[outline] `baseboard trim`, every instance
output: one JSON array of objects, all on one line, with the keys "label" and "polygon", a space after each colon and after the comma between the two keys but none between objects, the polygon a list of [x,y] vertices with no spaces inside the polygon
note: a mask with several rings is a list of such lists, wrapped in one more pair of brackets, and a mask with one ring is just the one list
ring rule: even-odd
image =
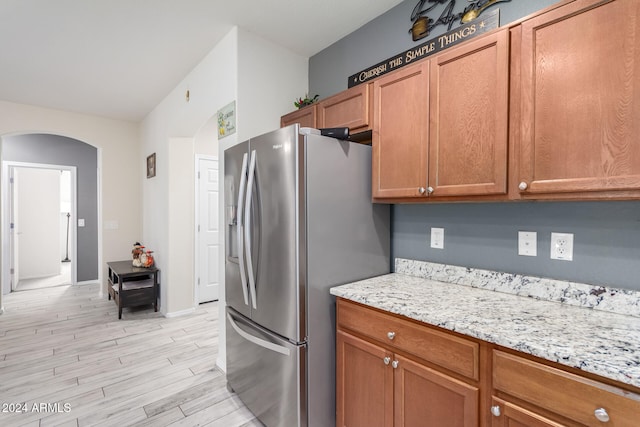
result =
[{"label": "baseboard trim", "polygon": [[191,308],[174,312],[166,313],[163,315],[167,318],[172,318],[186,315],[194,313],[196,309],[195,307],[191,307]]},{"label": "baseboard trim", "polygon": [[97,280],[90,280],[86,281],[80,281],[76,282],[76,285],[82,286],[87,285],[92,285],[101,283]]}]

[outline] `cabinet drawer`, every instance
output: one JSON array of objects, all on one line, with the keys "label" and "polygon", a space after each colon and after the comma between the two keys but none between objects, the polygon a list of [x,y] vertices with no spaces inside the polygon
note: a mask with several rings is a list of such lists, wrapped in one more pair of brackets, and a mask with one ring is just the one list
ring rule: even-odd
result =
[{"label": "cabinet drawer", "polygon": [[[402,319],[390,314],[386,314],[339,299],[338,304],[338,327],[350,330],[385,344],[388,348],[394,348],[411,354],[415,356],[472,379],[478,380],[479,352],[479,344],[434,329],[430,327],[416,324],[411,321]],[[389,333],[394,333],[393,338],[389,339]]]},{"label": "cabinet drawer", "polygon": [[595,409],[603,408],[611,419],[611,425],[618,427],[637,427],[640,411],[640,395],[570,373],[510,354],[495,350],[493,357],[493,388],[588,426],[598,426],[603,425],[595,416]]}]

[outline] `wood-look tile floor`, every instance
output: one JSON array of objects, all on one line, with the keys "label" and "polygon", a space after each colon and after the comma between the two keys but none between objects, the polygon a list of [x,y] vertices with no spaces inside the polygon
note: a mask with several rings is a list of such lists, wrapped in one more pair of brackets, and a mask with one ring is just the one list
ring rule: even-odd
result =
[{"label": "wood-look tile floor", "polygon": [[218,307],[216,302],[201,305],[193,314],[175,318],[165,318],[151,308],[123,310],[123,320],[118,320],[116,303],[98,295],[98,285],[64,286],[13,293],[4,296],[5,313],[0,316],[0,426],[182,426],[256,427],[262,426],[234,395],[227,391],[224,374],[215,368],[218,343]]}]

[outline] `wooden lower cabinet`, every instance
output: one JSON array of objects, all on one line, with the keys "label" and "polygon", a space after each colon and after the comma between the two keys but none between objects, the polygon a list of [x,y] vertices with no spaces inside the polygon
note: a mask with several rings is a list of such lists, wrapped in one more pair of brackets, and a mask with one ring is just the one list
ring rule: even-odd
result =
[{"label": "wooden lower cabinet", "polygon": [[337,337],[337,360],[336,365],[337,383],[337,426],[344,427],[391,427],[393,423],[393,371],[383,361],[391,359],[392,354],[381,347],[338,330]]},{"label": "wooden lower cabinet", "polygon": [[[640,394],[635,393],[550,366],[535,361],[528,358],[498,350],[493,350],[492,382],[494,395],[499,393],[504,400],[515,400],[523,402],[530,409],[529,414],[549,414],[544,417],[563,420],[560,424],[554,424],[541,417],[528,423],[512,424],[501,424],[499,419],[493,426],[525,426],[529,427],[546,426],[596,426],[609,425],[619,427],[638,427],[640,423]],[[494,418],[501,418],[494,413]]]},{"label": "wooden lower cabinet", "polygon": [[[356,314],[365,326],[369,321],[365,308],[338,301],[338,314],[336,379],[337,389],[337,427],[479,427],[479,406],[480,396],[478,387],[453,377],[441,371],[402,354],[392,345],[385,346],[373,340],[362,338],[340,328],[340,324],[351,324]],[[421,344],[420,336],[411,331],[401,328],[399,323],[391,321],[388,325],[395,331],[398,345],[402,347],[405,334],[410,347]],[[425,341],[433,340],[425,329]],[[370,331],[366,328],[355,333]],[[467,365],[467,361],[463,359],[462,364]],[[381,313],[370,311],[377,315]],[[348,313],[349,317],[341,315]]]},{"label": "wooden lower cabinet", "polygon": [[[338,427],[595,427],[603,426],[640,427],[640,391],[628,385],[597,377],[525,354],[473,339],[339,298],[337,304],[336,390]],[[448,360],[441,357],[445,343],[450,348]],[[479,353],[474,346],[480,346]]]},{"label": "wooden lower cabinet", "polygon": [[566,427],[563,425],[548,419],[540,415],[503,400],[494,397],[492,401],[492,409],[493,414],[491,427]]},{"label": "wooden lower cabinet", "polygon": [[404,357],[393,354],[392,368],[394,372],[394,426],[399,427],[435,426],[440,427],[478,427],[478,410],[479,392],[478,388],[453,378],[445,374]]}]

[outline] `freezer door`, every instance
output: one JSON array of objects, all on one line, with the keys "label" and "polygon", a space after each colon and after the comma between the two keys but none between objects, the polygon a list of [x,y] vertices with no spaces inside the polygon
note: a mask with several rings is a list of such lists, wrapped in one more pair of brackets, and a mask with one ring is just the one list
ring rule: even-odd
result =
[{"label": "freezer door", "polygon": [[304,345],[295,345],[272,334],[227,307],[226,318],[227,364],[227,382],[230,387],[262,423],[269,427],[307,427],[306,411],[307,399],[306,400],[305,364],[306,354]]},{"label": "freezer door", "polygon": [[247,220],[250,224],[246,241],[247,251],[251,250],[251,260],[247,259],[249,285],[252,307],[251,319],[263,327],[295,342],[301,342],[305,340],[304,307],[305,295],[298,279],[299,268],[298,257],[300,219],[298,215],[300,192],[297,176],[298,166],[298,126],[294,125],[251,139],[249,148],[250,162],[247,189]]},{"label": "freezer door", "polygon": [[227,304],[246,316],[250,316],[249,293],[246,264],[244,233],[244,218],[245,198],[247,182],[248,156],[248,141],[225,150],[224,155],[224,177],[225,217],[225,298]]}]

